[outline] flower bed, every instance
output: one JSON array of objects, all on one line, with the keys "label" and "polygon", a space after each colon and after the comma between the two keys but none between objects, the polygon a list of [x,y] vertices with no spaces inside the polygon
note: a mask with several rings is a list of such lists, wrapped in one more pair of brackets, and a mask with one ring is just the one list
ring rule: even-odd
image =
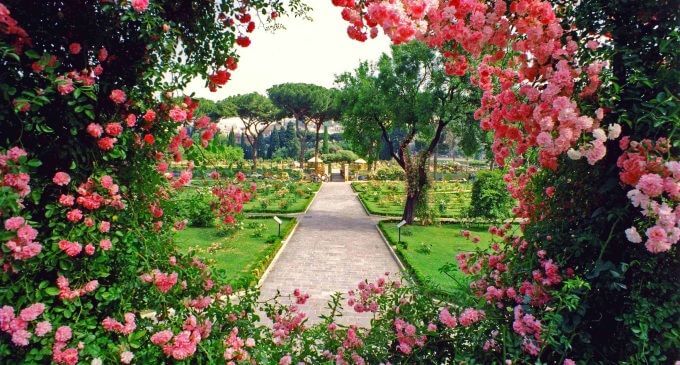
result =
[{"label": "flower bed", "polygon": [[244,212],[249,213],[297,213],[305,211],[308,206],[311,202],[315,193],[320,189],[320,183],[297,182],[269,181],[259,181],[257,187],[257,191],[252,200],[244,205]]},{"label": "flower bed", "polygon": [[[357,191],[359,197],[366,208],[371,214],[386,216],[401,216],[404,208],[404,201],[406,193],[404,189],[404,183],[396,181],[382,182],[358,182],[352,183],[352,188]],[[470,203],[471,184],[464,182],[436,182],[429,193],[430,205],[437,212],[440,217],[449,218],[461,218],[465,217],[465,212]]]}]

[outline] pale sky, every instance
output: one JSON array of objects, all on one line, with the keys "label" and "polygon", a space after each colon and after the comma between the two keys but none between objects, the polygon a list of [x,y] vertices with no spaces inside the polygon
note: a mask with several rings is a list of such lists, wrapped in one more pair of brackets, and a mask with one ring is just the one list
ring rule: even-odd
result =
[{"label": "pale sky", "polygon": [[346,33],[348,23],[343,20],[340,15],[341,9],[332,5],[330,0],[307,0],[306,3],[314,8],[310,15],[314,21],[297,18],[280,17],[280,21],[286,28],[273,33],[257,28],[251,35],[252,44],[248,47],[239,49],[240,59],[237,71],[232,72],[231,80],[216,92],[210,92],[205,86],[205,81],[198,79],[191,82],[185,91],[188,94],[195,92],[195,96],[220,101],[228,96],[256,91],[265,94],[267,89],[273,85],[288,82],[297,82],[312,83],[328,87],[333,86],[336,74],[355,69],[362,60],[375,61],[383,53],[389,50],[389,39],[382,34],[376,38],[362,43],[349,38]]}]

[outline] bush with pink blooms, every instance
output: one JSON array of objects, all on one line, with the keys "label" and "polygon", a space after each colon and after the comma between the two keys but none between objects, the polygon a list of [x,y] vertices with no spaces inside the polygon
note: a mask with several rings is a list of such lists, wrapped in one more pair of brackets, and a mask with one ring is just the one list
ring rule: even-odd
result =
[{"label": "bush with pink blooms", "polygon": [[492,229],[500,241],[487,252],[459,256],[460,268],[472,276],[471,293],[486,302],[486,319],[493,322],[486,342],[477,343],[476,359],[485,353],[499,363],[505,360],[550,363],[671,363],[679,358],[680,297],[678,243],[680,236],[679,164],[680,82],[678,11],[668,11],[671,1],[608,1],[592,0],[573,2],[534,0],[492,1],[332,0],[342,11],[351,38],[364,42],[382,29],[395,44],[422,41],[448,59],[447,73],[458,76],[467,75],[484,93],[474,117],[493,137],[494,162],[506,168],[505,182],[512,197],[519,201],[513,213],[523,220],[521,236],[508,231],[506,226]]}]

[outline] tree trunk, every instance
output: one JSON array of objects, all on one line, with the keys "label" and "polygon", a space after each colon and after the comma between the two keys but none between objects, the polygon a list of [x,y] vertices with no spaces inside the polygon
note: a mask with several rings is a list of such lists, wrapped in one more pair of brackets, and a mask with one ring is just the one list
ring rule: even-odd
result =
[{"label": "tree trunk", "polygon": [[[407,196],[402,217],[402,220],[406,221],[407,224],[412,224],[415,218],[416,210],[425,186],[427,183],[427,165],[428,158],[426,157],[421,161],[420,161],[414,166],[412,163],[407,165],[405,170],[407,178],[406,180],[407,186]],[[413,173],[412,169],[416,169],[415,173],[418,175],[414,181],[408,177]]]},{"label": "tree trunk", "polygon": [[299,155],[300,163],[300,167],[304,169],[305,163],[306,141],[306,133],[307,135],[306,125],[303,120],[302,124],[304,128],[301,132],[298,126],[298,122],[296,119],[296,128],[298,133],[298,137],[300,141],[300,157]]},{"label": "tree trunk", "polygon": [[257,167],[258,149],[258,139],[254,137],[253,142],[251,145],[253,151],[252,152],[253,169],[254,171]]},{"label": "tree trunk", "polygon": [[315,154],[314,152],[315,160],[315,169],[319,168],[318,167],[319,151],[319,135],[321,124],[316,124],[315,149]]},{"label": "tree trunk", "polygon": [[439,146],[437,143],[437,146],[433,155],[433,176],[435,181],[437,181],[437,161]]}]

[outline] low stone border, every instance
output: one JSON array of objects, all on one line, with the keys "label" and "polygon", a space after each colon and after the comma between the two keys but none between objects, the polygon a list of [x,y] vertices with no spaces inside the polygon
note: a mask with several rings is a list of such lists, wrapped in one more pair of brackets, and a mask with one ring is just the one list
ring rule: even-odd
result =
[{"label": "low stone border", "polygon": [[282,243],[274,257],[269,264],[266,269],[260,277],[257,283],[258,287],[262,285],[263,281],[265,280],[269,273],[272,267],[278,260],[280,255],[283,251],[292,237],[300,223],[297,219],[294,227],[290,231],[286,237],[282,242]]},{"label": "low stone border", "polygon": [[323,185],[323,181],[319,186],[319,190],[318,188],[313,194],[306,207],[303,212],[302,212],[298,214],[303,215],[307,213],[315,199],[318,193],[321,189]]},{"label": "low stone border", "polygon": [[400,259],[383,233],[379,226],[379,223],[375,223],[375,227],[382,239],[385,244],[389,250],[393,258],[394,258],[401,270],[406,272],[407,270],[405,266]]}]

